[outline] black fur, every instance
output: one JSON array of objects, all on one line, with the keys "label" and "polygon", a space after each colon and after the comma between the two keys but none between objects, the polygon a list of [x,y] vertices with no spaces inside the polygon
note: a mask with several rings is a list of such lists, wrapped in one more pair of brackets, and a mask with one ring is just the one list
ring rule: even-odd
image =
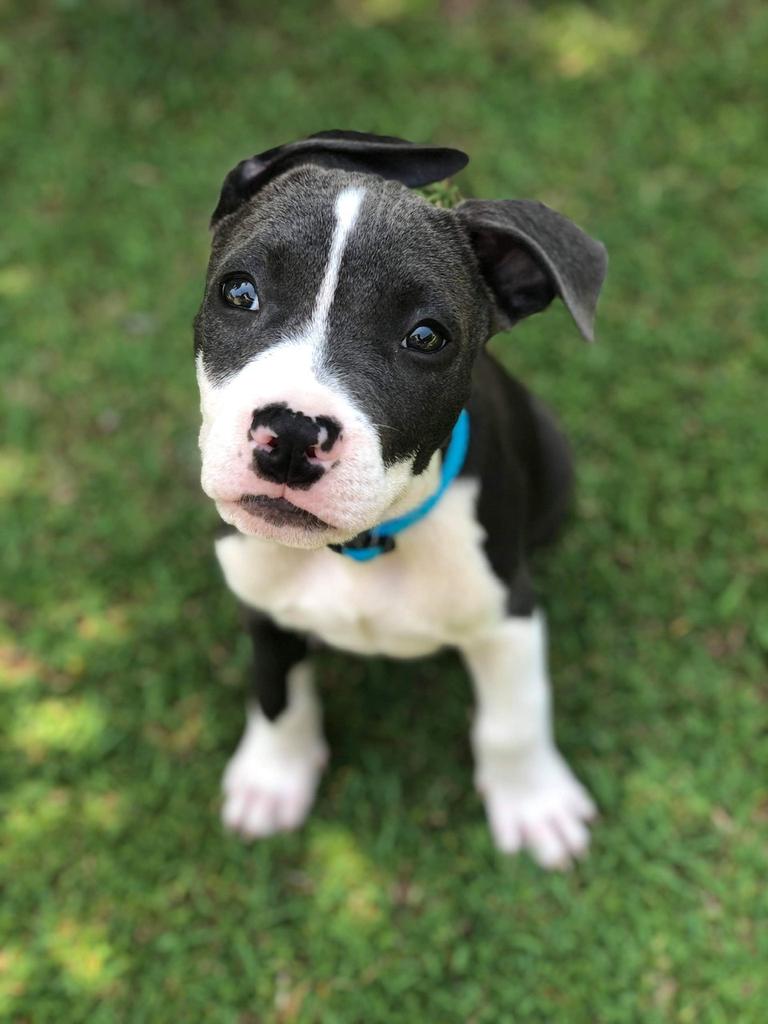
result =
[{"label": "black fur", "polygon": [[531,614],[535,601],[527,560],[533,550],[552,539],[565,518],[571,493],[573,476],[568,445],[548,411],[517,381],[508,375],[487,352],[483,352],[475,363],[472,394],[467,406],[471,422],[470,446],[461,476],[478,479],[480,485],[477,513],[486,535],[485,550],[493,571],[509,590],[508,611],[512,614]]},{"label": "black fur", "polygon": [[287,694],[286,677],[289,670],[306,656],[308,645],[304,638],[293,632],[283,630],[268,617],[246,608],[246,623],[253,647],[252,690],[265,716],[273,722],[287,706]]},{"label": "black fur", "polygon": [[527,200],[465,200],[455,212],[468,230],[483,273],[494,292],[502,317],[497,326],[508,327],[525,317],[544,309],[558,293],[585,339],[593,341],[593,323],[599,293],[607,269],[607,254],[604,246],[581,231],[573,222],[539,202]]},{"label": "black fur", "polygon": [[441,180],[461,170],[469,161],[465,153],[455,149],[417,145],[399,138],[351,131],[330,130],[287,144],[279,146],[240,162],[227,176],[223,184],[218,204],[211,220],[212,226],[236,210],[272,179],[296,166],[317,165],[376,175],[385,179],[398,181],[410,187],[417,187]]}]

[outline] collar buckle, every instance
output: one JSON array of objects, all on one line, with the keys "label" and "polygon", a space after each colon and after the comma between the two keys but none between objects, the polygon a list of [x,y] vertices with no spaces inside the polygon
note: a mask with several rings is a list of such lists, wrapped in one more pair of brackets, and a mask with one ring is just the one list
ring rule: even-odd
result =
[{"label": "collar buckle", "polygon": [[344,554],[348,552],[367,551],[375,548],[377,554],[390,553],[395,547],[394,537],[388,536],[376,536],[371,528],[359,534],[343,545],[328,545],[335,553]]}]

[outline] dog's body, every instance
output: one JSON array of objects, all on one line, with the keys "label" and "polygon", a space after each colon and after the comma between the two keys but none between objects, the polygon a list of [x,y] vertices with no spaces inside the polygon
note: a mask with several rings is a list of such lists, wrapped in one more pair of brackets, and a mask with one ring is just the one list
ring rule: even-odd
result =
[{"label": "dog's body", "polygon": [[[329,133],[244,161],[228,178],[213,222],[216,230],[207,291],[196,325],[202,412],[203,487],[236,531],[219,540],[216,551],[228,584],[251,613],[255,698],[244,737],[225,774],[224,822],[247,837],[298,826],[311,804],[326,755],[308,653],[308,639],[358,653],[410,658],[452,646],[461,652],[475,685],[479,707],[472,733],[480,788],[497,844],[506,851],[527,847],[544,866],[562,866],[586,849],[592,804],[557,752],[551,734],[543,620],[536,608],[527,562],[531,549],[554,534],[567,507],[571,475],[568,447],[547,411],[482,350],[489,333],[545,306],[559,293],[584,334],[588,334],[605,263],[602,247],[541,205],[465,202],[455,211],[437,210],[399,184],[425,184],[463,166],[462,154],[352,133]],[[462,407],[469,411],[470,443],[459,474],[430,512],[396,535],[393,547],[364,562],[353,557],[382,523],[419,509],[440,487],[452,430]]]}]

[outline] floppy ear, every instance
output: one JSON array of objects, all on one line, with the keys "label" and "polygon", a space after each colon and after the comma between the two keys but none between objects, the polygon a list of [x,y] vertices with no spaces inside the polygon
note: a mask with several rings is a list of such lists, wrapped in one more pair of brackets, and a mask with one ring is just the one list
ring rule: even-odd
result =
[{"label": "floppy ear", "polygon": [[495,295],[497,306],[501,314],[497,326],[502,329],[546,308],[557,294],[562,299],[583,337],[589,341],[594,340],[593,322],[599,293],[607,269],[607,255],[604,245],[584,233],[568,219],[541,203],[528,200],[466,200],[454,210],[468,232],[483,275]]},{"label": "floppy ear", "polygon": [[468,163],[467,155],[456,149],[417,145],[398,138],[350,131],[331,130],[319,133],[304,139],[274,148],[240,162],[227,176],[223,184],[218,204],[211,220],[212,226],[251,197],[276,175],[298,165],[310,163],[353,171],[375,174],[414,187],[422,186],[457,173]]}]

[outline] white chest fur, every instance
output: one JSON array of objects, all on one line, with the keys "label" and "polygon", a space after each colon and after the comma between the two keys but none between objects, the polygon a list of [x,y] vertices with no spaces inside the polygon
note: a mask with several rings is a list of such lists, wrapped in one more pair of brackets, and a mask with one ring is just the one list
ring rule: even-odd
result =
[{"label": "white chest fur", "polygon": [[327,549],[306,552],[235,533],[218,540],[215,548],[228,585],[244,604],[268,613],[278,624],[311,634],[332,646],[363,654],[383,654],[394,657],[413,657],[428,654],[444,646],[463,645],[504,618],[504,589],[491,571],[482,549],[483,532],[475,517],[476,482],[455,481],[439,504],[425,519],[397,536],[395,551],[361,564]]}]

